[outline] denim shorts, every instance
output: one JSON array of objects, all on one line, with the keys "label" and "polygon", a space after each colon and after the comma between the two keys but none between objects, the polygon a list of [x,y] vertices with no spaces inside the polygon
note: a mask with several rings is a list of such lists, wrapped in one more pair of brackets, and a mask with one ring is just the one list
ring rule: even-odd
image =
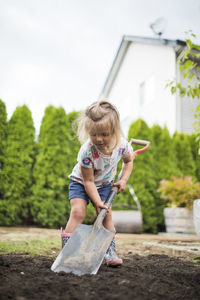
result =
[{"label": "denim shorts", "polygon": [[[89,197],[85,190],[84,185],[83,185],[78,182],[72,180],[70,181],[69,190],[69,201],[73,198],[80,198],[86,200],[86,201],[88,205],[90,201],[91,201],[93,205],[93,203]],[[97,189],[98,192],[102,201],[105,201],[107,198],[112,187],[112,185],[110,184],[103,187]]]}]

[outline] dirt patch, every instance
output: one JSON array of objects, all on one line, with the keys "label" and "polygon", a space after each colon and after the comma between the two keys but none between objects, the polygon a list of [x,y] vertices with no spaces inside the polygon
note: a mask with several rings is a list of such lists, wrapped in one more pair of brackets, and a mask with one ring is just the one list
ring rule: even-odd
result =
[{"label": "dirt patch", "polygon": [[[0,299],[30,300],[41,299],[56,300],[69,299],[86,300],[95,299],[127,299],[139,299],[143,300],[150,299],[192,299],[190,300],[200,299],[200,264],[193,262],[194,255],[199,256],[199,237],[146,235],[117,234],[116,238],[118,255],[123,258],[124,262],[123,266],[119,268],[109,268],[102,264],[97,275],[85,275],[80,277],[72,274],[60,273],[53,273],[50,268],[60,250],[57,248],[50,252],[51,257],[31,255],[30,254],[4,253],[0,254]],[[12,228],[0,227],[0,241],[9,241],[14,242],[27,241],[30,239],[59,239],[59,231],[39,228]],[[195,254],[190,251],[177,249],[172,251],[171,246],[173,244],[178,247],[189,244]]]},{"label": "dirt patch", "polygon": [[23,300],[28,299],[51,299],[55,300],[70,299],[138,299],[174,299],[200,299],[200,265],[192,262],[185,261],[165,255],[157,255],[159,254],[145,256],[133,255],[129,254],[129,258],[125,258],[123,266],[119,268],[110,268],[102,264],[97,275],[85,275],[80,277],[72,274],[60,273],[55,273],[49,270],[55,258],[43,257],[39,256],[8,254],[2,254],[0,257],[0,297],[2,300],[9,299]]}]

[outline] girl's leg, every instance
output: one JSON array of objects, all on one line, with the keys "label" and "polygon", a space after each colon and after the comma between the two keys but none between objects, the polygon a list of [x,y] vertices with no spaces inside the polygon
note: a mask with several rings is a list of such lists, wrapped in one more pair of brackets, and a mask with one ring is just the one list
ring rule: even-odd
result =
[{"label": "girl's leg", "polygon": [[[116,252],[115,239],[113,239],[106,253],[105,258],[105,259],[107,266],[112,266],[110,267],[118,266],[122,265],[123,261],[117,256]],[[114,225],[112,221],[112,212],[110,208],[103,222],[104,227],[108,229],[109,230],[115,231],[115,229]]]},{"label": "girl's leg", "polygon": [[111,208],[110,208],[107,213],[103,221],[103,223],[104,227],[108,229],[108,230],[115,231],[115,229],[114,225],[112,221],[112,213]]},{"label": "girl's leg", "polygon": [[64,231],[63,231],[61,227],[61,234],[62,248],[63,248],[65,244],[66,244],[72,233],[76,228],[78,225],[84,221],[86,215],[87,203],[84,199],[78,198],[74,198],[70,200],[71,208],[70,216]]},{"label": "girl's leg", "polygon": [[74,198],[70,200],[71,208],[70,216],[66,226],[65,231],[67,233],[71,233],[75,230],[77,226],[83,222],[86,216],[87,204],[86,200],[79,198]]}]

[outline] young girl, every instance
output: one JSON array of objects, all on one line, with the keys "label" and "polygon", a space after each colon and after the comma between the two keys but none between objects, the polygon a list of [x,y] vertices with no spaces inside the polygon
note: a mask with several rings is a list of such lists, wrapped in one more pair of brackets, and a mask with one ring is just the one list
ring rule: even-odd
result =
[{"label": "young girl", "polygon": [[[80,142],[85,142],[80,149],[78,156],[78,161],[69,177],[71,180],[69,187],[69,198],[71,206],[71,213],[64,232],[61,228],[62,247],[63,247],[77,226],[85,220],[87,204],[91,201],[96,208],[98,214],[102,208],[107,208],[104,203],[111,189],[116,173],[118,163],[122,158],[123,164],[122,176],[120,180],[113,185],[118,186],[118,193],[124,190],[128,179],[131,173],[133,164],[133,150],[129,143],[123,138],[121,134],[119,113],[113,104],[107,101],[102,100],[94,103],[83,112],[79,121],[78,128],[78,134]],[[108,266],[117,266],[122,264],[122,259],[117,257],[114,238],[105,254],[105,260]],[[115,231],[112,219],[111,209],[109,209],[103,222],[104,227],[111,231]]]}]

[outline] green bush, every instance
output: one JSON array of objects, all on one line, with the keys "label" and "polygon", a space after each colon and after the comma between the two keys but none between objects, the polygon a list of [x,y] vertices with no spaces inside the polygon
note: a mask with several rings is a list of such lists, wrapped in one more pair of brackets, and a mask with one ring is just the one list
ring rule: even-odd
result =
[{"label": "green bush", "polygon": [[192,135],[188,135],[188,139],[190,144],[193,158],[193,160],[195,164],[195,175],[197,179],[197,181],[200,181],[200,155],[198,153],[199,149],[199,145],[197,139],[197,134],[190,134]]},{"label": "green bush", "polygon": [[[157,185],[157,189],[160,180],[165,179],[169,179],[173,176],[180,175],[180,171],[177,167],[176,158],[173,142],[168,130],[165,125],[163,129],[159,125],[155,125],[151,127],[152,137],[152,141],[154,157],[154,170],[156,177]],[[160,194],[156,193],[155,198],[156,207],[157,227],[157,231],[165,231],[165,226],[163,210],[168,201],[160,197]]]},{"label": "green bush", "polygon": [[8,123],[7,130],[7,137],[5,143],[4,154],[3,169],[1,173],[1,195],[2,199],[0,203],[0,225],[10,225],[29,224],[30,221],[29,198],[31,194],[32,178],[32,170],[34,158],[35,132],[31,113],[27,106],[24,105],[20,107],[17,107]]},{"label": "green bush", "polygon": [[31,212],[33,216],[34,223],[39,226],[54,228],[66,223],[70,208],[67,197],[68,183],[68,167],[72,160],[72,147],[70,153],[69,138],[70,134],[69,129],[69,120],[63,108],[56,108],[52,106],[47,107],[42,122],[39,137],[38,154],[36,158],[36,161],[33,172],[34,180],[34,184],[32,188],[33,194],[31,201]]},{"label": "green bush", "polygon": [[[80,148],[80,144],[76,136],[76,132],[73,127],[74,120],[78,117],[78,112],[73,112],[66,114],[63,108],[47,107],[43,118],[37,144],[35,140],[35,131],[30,111],[25,105],[16,109],[8,123],[5,104],[0,99],[0,225],[34,225],[53,228],[57,228],[66,224],[70,211],[68,196],[69,175],[77,162],[77,155]],[[174,176],[189,176],[200,181],[200,158],[195,134],[191,135],[176,133],[171,138],[166,127],[162,128],[157,124],[149,128],[143,120],[139,119],[131,124],[128,138],[136,138],[152,141],[149,149],[135,158],[133,170],[128,183],[133,187],[141,204],[144,224],[143,231],[156,233],[164,230],[163,208],[168,204],[169,199],[161,198],[158,191],[159,182],[164,179],[169,180]],[[113,209],[129,209],[128,206],[135,206],[134,201],[127,187],[124,192],[119,194],[114,201]],[[92,205],[88,205],[85,223],[90,224],[94,222],[96,213]],[[121,168],[123,162],[119,162],[118,173]],[[133,145],[134,150],[138,149],[138,146]]]},{"label": "green bush", "polygon": [[[143,219],[143,230],[147,232],[157,232],[156,215],[155,192],[156,194],[156,179],[154,171],[153,147],[151,146],[147,151],[135,157],[133,171],[130,177],[129,183],[133,187],[138,198],[141,204]],[[128,136],[129,140],[132,137],[139,139],[147,140],[151,141],[152,139],[150,130],[146,123],[143,120],[139,119],[132,123],[129,130]]]},{"label": "green bush", "polygon": [[[3,168],[4,152],[5,142],[6,138],[7,124],[7,115],[5,103],[0,99],[0,173]],[[1,195],[0,197],[1,199]]]},{"label": "green bush", "polygon": [[[68,158],[66,165],[66,171],[68,175],[69,176],[72,171],[73,168],[77,162],[77,156],[81,145],[79,141],[78,140],[76,133],[76,122],[75,122],[78,116],[78,112],[72,112],[68,114],[67,113],[66,120],[67,140],[66,141],[66,150]],[[67,183],[69,184],[69,179],[67,179]]]},{"label": "green bush", "polygon": [[191,148],[190,141],[187,134],[174,132],[176,133],[173,135],[173,139],[175,147],[175,150],[177,165],[181,173],[181,176],[192,176],[195,180],[196,178],[196,171],[195,162],[194,162]]},{"label": "green bush", "polygon": [[162,180],[159,187],[158,191],[161,193],[161,197],[164,199],[169,199],[168,206],[186,207],[184,208],[192,209],[193,207],[193,202],[194,200],[199,198],[200,192],[200,182],[195,182],[190,175],[186,177],[174,177],[169,180]]},{"label": "green bush", "polygon": [[166,126],[165,125],[163,129],[160,127],[161,130],[159,136],[158,133],[158,128],[155,124],[151,129],[153,138],[154,149],[155,161],[155,166],[157,179],[158,181],[164,179],[170,179],[172,175],[173,176],[177,175],[178,177],[180,174],[180,172],[177,166],[177,164],[174,146],[172,139]]}]

